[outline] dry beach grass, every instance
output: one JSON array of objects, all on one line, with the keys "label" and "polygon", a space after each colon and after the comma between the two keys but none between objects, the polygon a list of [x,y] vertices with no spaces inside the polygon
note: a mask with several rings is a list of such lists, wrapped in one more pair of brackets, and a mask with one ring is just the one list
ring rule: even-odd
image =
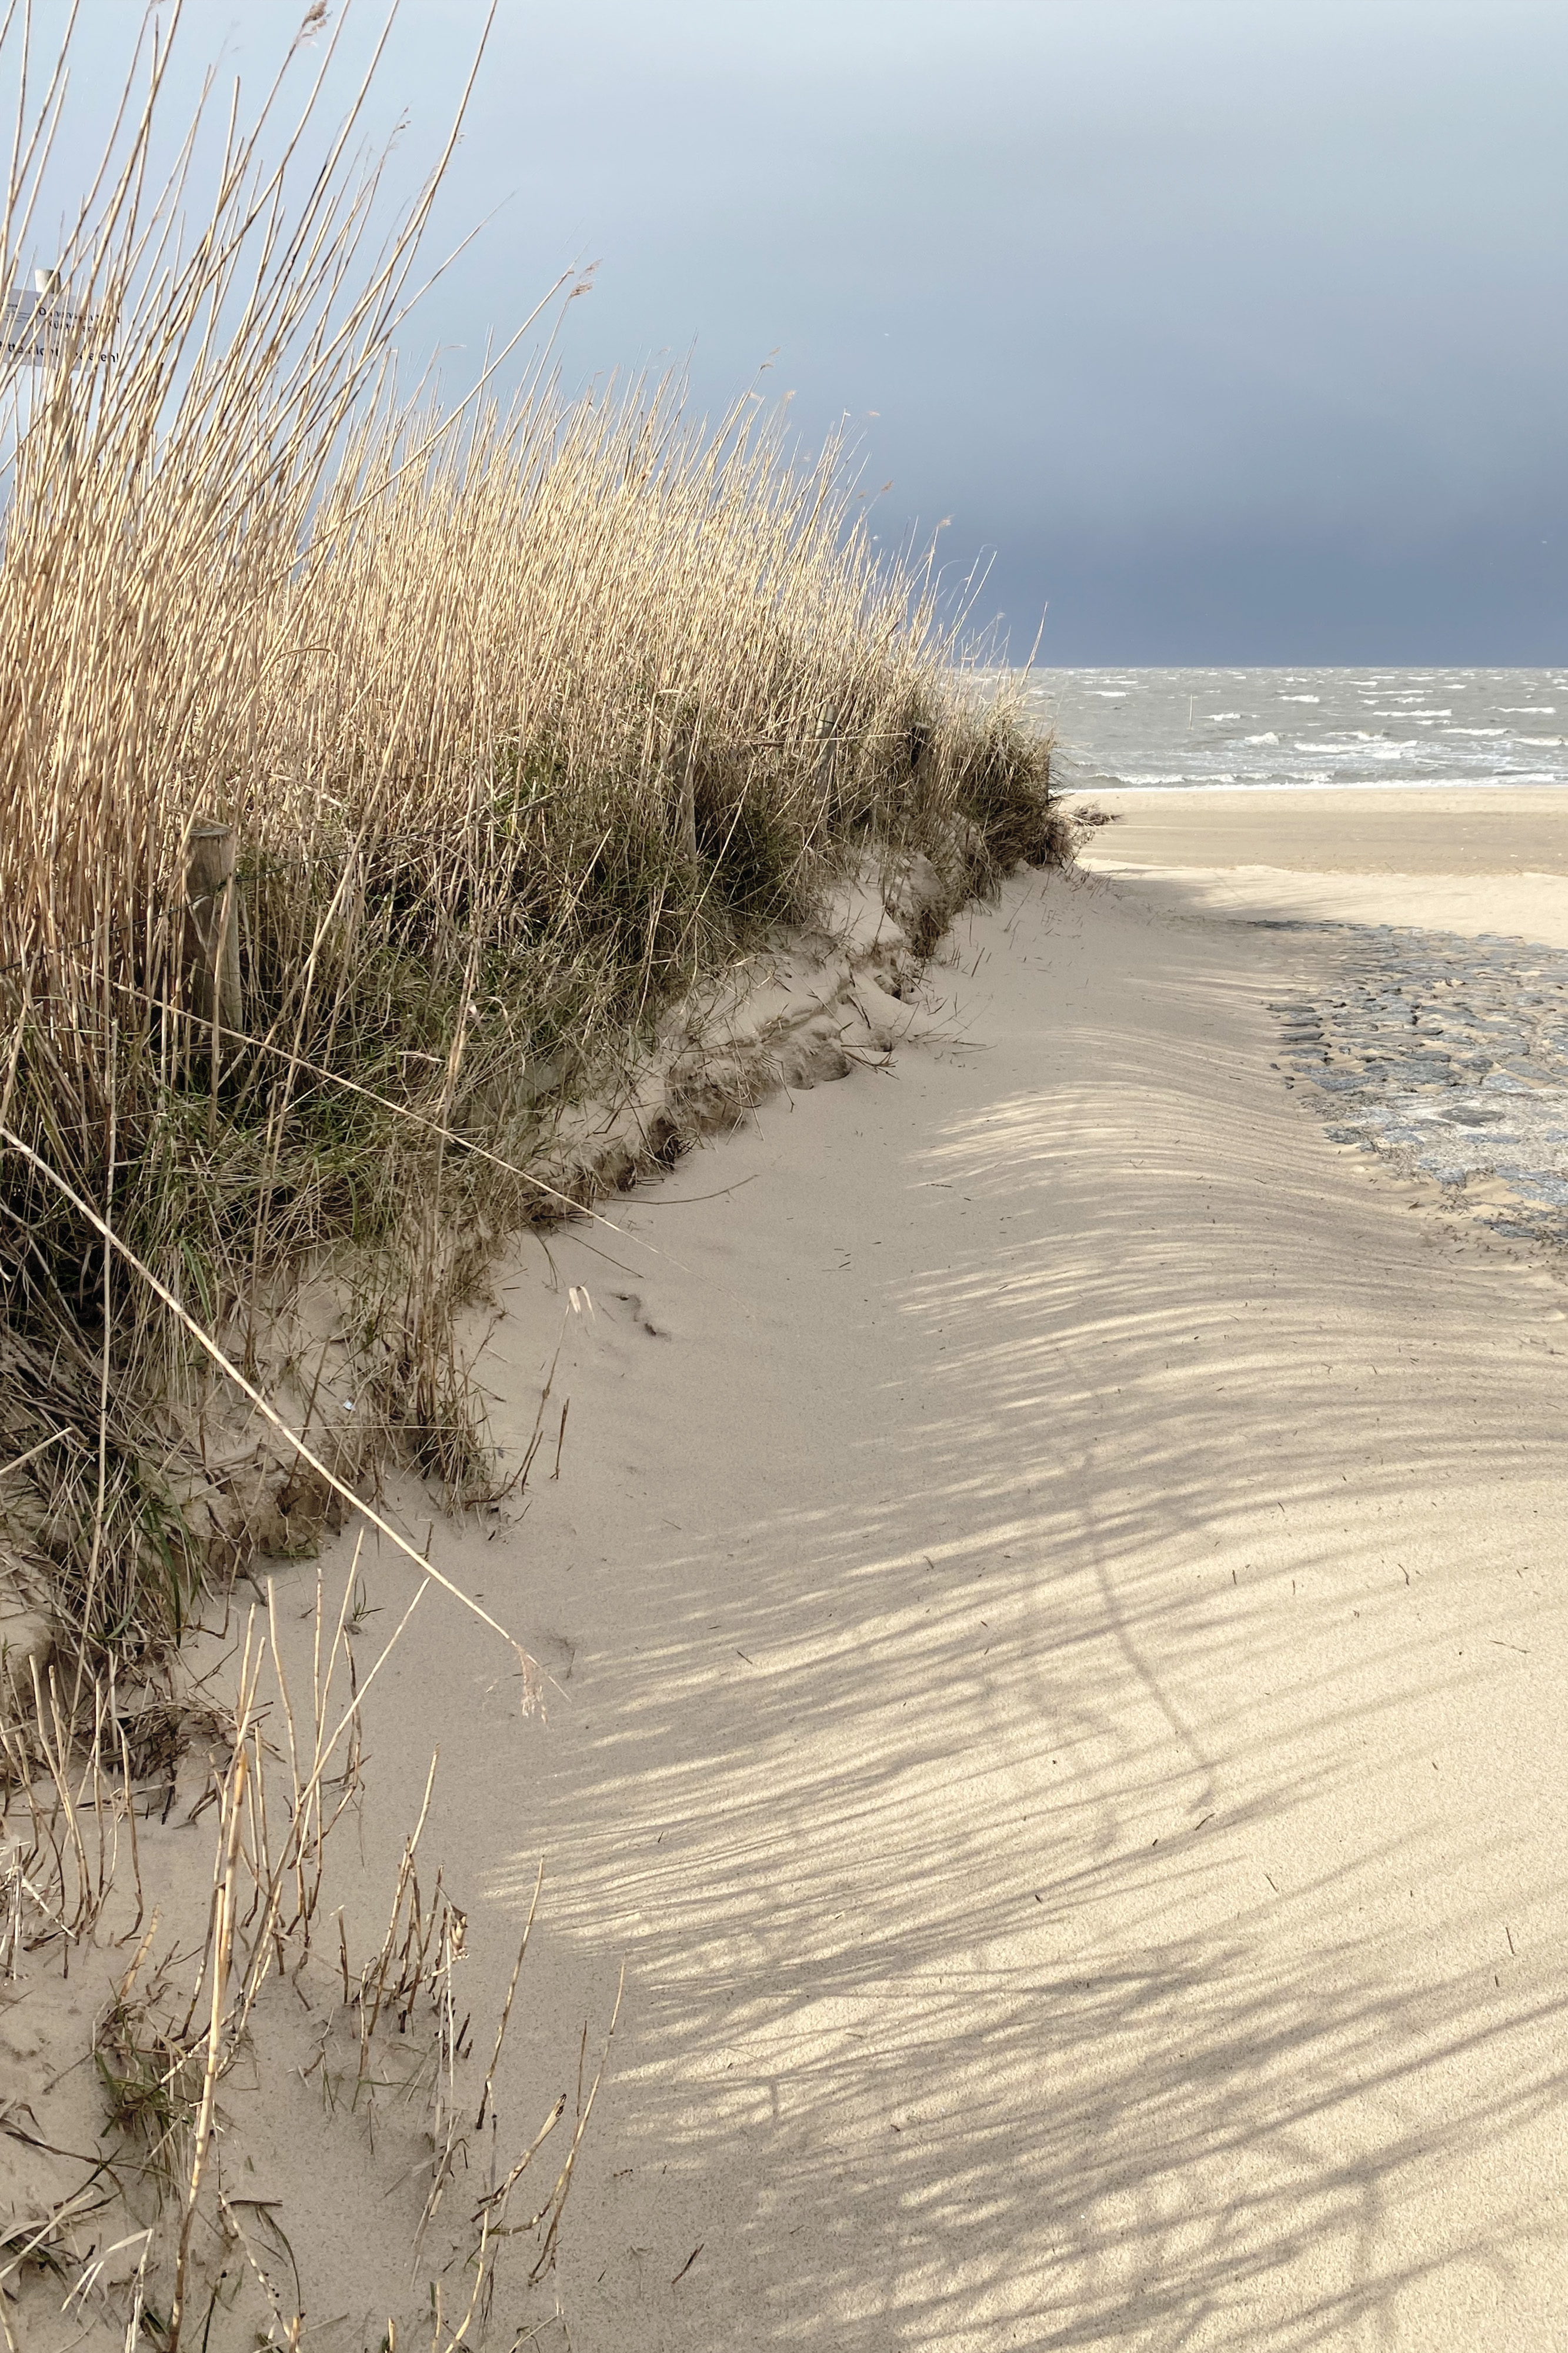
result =
[{"label": "dry beach grass", "polygon": [[[148,1471],[149,1415],[165,1451],[203,1414],[213,1370],[130,1258],[254,1377],[267,1326],[300,1277],[350,1250],[355,1349],[374,1366],[359,1428],[378,1409],[416,1460],[460,1487],[475,1463],[448,1345],[451,1305],[498,1235],[554,1201],[528,1168],[554,1105],[636,1059],[666,1007],[773,923],[801,919],[855,860],[953,845],[971,884],[1047,846],[1043,761],[1004,711],[964,691],[924,572],[875,562],[841,448],[801,459],[750,397],[710,428],[667,383],[567,398],[537,369],[507,411],[401,405],[388,363],[435,182],[372,259],[373,185],[346,164],[352,121],[312,147],[308,120],[263,161],[272,117],[228,136],[206,226],[182,226],[193,189],[152,183],[162,58],[150,94],[62,256],[74,318],[35,389],[16,452],[0,583],[0,1011],[5,1040],[5,1434],[24,1486],[47,1494],[61,1630],[92,1660],[177,1635],[189,1580],[176,1504]],[[7,213],[5,267],[13,276],[47,142],[48,103],[23,137]]]},{"label": "dry beach grass", "polygon": [[[550,1150],[565,1106],[626,1091],[671,1021],[700,1048],[704,994],[761,944],[819,920],[831,887],[926,862],[949,903],[1061,847],[1041,749],[966,662],[927,565],[876,557],[846,448],[803,456],[752,395],[710,425],[669,380],[565,396],[542,358],[503,406],[483,382],[455,408],[401,395],[392,364],[445,158],[386,236],[380,171],[354,160],[363,90],[340,123],[319,115],[338,41],[317,7],[258,113],[163,137],[168,44],[150,34],[107,155],[39,297],[37,364],[15,366],[0,617],[0,1680],[6,1745],[3,1948],[9,1980],[129,1945],[118,1992],[91,2023],[105,2149],[80,2183],[35,2202],[0,2253],[0,2300],[53,2276],[77,2318],[174,2347],[220,2250],[262,2297],[268,2342],[294,2343],[300,2323],[214,2167],[215,2103],[259,2033],[268,1987],[293,1986],[326,2054],[356,2035],[350,2111],[420,2004],[432,2005],[418,2253],[452,2173],[463,2036],[450,2001],[462,1920],[445,1894],[421,1904],[410,1846],[379,1956],[328,1955],[342,1999],[310,1989],[322,1841],[354,1794],[358,1679],[332,1740],[326,1701],[353,1611],[319,1625],[312,1722],[296,1724],[276,1639],[247,1637],[234,1704],[192,1696],[171,1666],[214,1568],[252,1577],[255,1548],[307,1549],[393,1449],[458,1499],[484,1493],[491,1472],[453,1320],[505,1235],[573,1204]],[[582,2084],[566,2164],[530,2224],[505,2212],[526,2158],[479,2200],[455,2316],[432,2288],[431,2345],[475,2341],[508,2233],[546,2266],[594,2089]],[[0,239],[0,283],[16,283],[52,164],[66,62],[26,60],[27,18],[5,20],[23,95]],[[205,1926],[180,1957],[144,1884],[138,1824],[186,1808],[216,1825]],[[282,1493],[195,1527],[190,1497],[227,1491],[265,1455]],[[679,1146],[667,1121],[645,1156]]]}]

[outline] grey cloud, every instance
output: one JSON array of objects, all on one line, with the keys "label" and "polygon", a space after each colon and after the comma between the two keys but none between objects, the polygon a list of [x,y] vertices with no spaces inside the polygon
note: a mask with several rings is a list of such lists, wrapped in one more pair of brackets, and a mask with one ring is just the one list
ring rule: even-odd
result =
[{"label": "grey cloud", "polygon": [[[951,513],[953,551],[998,550],[990,592],[1026,643],[1047,598],[1053,660],[1394,659],[1558,659],[1568,609],[1563,420],[1568,366],[1568,145],[1560,133],[1568,15],[1532,0],[795,0],[787,6],[626,0],[563,9],[506,0],[440,216],[449,234],[505,202],[405,337],[411,359],[441,343],[451,384],[566,261],[602,259],[595,294],[574,308],[561,352],[569,378],[689,350],[698,400],[719,406],[770,353],[808,438],[844,411],[866,420],[868,480],[896,479],[878,524],[890,540]],[[482,0],[407,0],[388,58],[386,103],[411,107],[410,152],[428,149],[483,18]],[[231,53],[250,73],[298,15],[266,0],[233,24]],[[187,23],[196,50],[224,29],[216,9]]]}]

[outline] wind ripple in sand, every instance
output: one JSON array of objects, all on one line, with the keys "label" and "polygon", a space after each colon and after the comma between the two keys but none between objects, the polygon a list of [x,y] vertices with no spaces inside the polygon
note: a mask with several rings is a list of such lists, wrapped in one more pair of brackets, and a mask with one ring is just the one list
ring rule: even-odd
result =
[{"label": "wind ripple in sand", "polygon": [[1302,1080],[1334,1101],[1331,1138],[1383,1155],[1459,1194],[1476,1186],[1470,1201],[1486,1225],[1507,1236],[1568,1245],[1568,954],[1523,941],[1352,924],[1271,925],[1337,934],[1347,947],[1339,984],[1327,995],[1270,1004],[1281,1020],[1288,1085]]}]

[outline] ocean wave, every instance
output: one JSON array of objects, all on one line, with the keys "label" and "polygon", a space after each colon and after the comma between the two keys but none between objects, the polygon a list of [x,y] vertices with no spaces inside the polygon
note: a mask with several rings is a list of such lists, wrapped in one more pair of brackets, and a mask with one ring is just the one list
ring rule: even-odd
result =
[{"label": "ocean wave", "polygon": [[[1067,741],[1058,744],[1058,774],[1086,791],[1121,785],[1131,790],[1410,788],[1568,787],[1568,683],[1553,671],[1339,671],[1315,669],[1243,671],[1214,665],[1205,668],[1056,673],[1057,702]],[[1550,720],[1564,713],[1563,733],[1546,724],[1528,733],[1511,723],[1522,717]],[[1565,699],[1500,704],[1506,693]],[[1241,699],[1219,701],[1227,687]]]},{"label": "ocean wave", "polygon": [[[1416,793],[1441,789],[1469,792],[1527,786],[1568,792],[1568,778],[1556,775],[1532,777],[1517,775],[1474,774],[1461,776],[1400,777],[1330,776],[1234,777],[1183,776],[1163,780],[1158,785],[1139,786],[1131,777],[1101,776],[1094,780],[1100,790],[1161,789],[1218,790],[1289,793],[1309,788],[1329,792]],[[1074,790],[1089,789],[1087,784],[1073,786]]]}]

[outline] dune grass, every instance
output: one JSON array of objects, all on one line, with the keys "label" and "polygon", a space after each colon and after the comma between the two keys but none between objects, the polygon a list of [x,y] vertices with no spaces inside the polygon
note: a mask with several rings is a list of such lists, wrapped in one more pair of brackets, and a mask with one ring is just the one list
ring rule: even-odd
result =
[{"label": "dune grass", "polygon": [[[974,885],[1051,846],[1045,757],[1011,709],[982,691],[940,611],[930,565],[877,557],[845,448],[803,455],[752,396],[713,425],[691,415],[677,381],[565,394],[542,364],[504,408],[479,397],[450,411],[400,400],[389,353],[409,298],[438,171],[374,248],[378,178],[350,161],[353,120],[317,138],[308,104],[268,156],[280,95],[237,130],[199,205],[192,161],[153,181],[165,59],[158,51],[59,262],[62,308],[47,364],[13,375],[20,398],[0,573],[0,1448],[43,1448],[0,1497],[49,1575],[63,1640],[91,1662],[176,1639],[196,1575],[156,1464],[202,1390],[184,1331],[36,1163],[52,1169],[242,1364],[285,1288],[345,1248],[379,1269],[374,1293],[413,1430],[441,1421],[437,1373],[457,1277],[442,1232],[482,1252],[544,1205],[527,1173],[546,1103],[586,1090],[647,1044],[663,1008],[775,926],[808,917],[830,881],[862,860],[962,842]],[[24,118],[0,243],[5,283],[21,274],[53,100]],[[191,882],[196,837],[216,827],[235,846],[235,878],[205,902]]]}]

